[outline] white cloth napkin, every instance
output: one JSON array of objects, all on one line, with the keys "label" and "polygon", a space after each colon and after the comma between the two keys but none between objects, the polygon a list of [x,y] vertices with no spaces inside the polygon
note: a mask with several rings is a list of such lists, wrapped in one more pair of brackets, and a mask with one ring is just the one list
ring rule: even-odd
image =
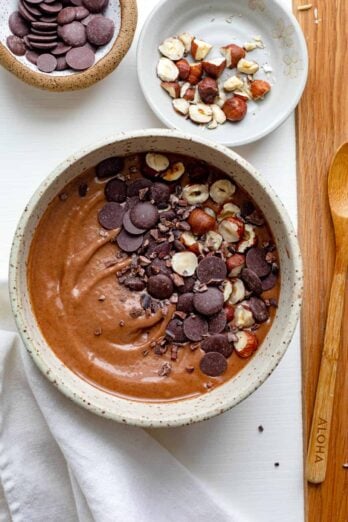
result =
[{"label": "white cloth napkin", "polygon": [[143,429],[126,426],[98,417],[74,404],[51,385],[38,370],[25,350],[15,330],[8,302],[6,285],[0,285],[0,476],[5,500],[0,507],[0,522],[11,520],[15,522],[161,522],[165,521],[186,522],[239,522],[243,519],[239,515],[228,513],[178,461]]}]

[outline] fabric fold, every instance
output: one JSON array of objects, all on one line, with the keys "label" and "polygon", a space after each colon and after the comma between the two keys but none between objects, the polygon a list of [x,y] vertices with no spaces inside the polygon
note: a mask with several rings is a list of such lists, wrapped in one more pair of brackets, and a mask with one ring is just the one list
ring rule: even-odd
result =
[{"label": "fabric fold", "polygon": [[[196,478],[163,447],[143,429],[122,425],[96,416],[72,402],[51,385],[35,366],[16,333],[2,330],[0,334],[0,474],[8,509],[14,522],[62,522],[127,522],[200,521],[233,522],[241,519],[225,511]],[[0,324],[8,326],[10,322],[3,313],[7,306],[2,309]],[[5,302],[1,295],[0,302]],[[6,520],[4,509],[2,515]]]}]

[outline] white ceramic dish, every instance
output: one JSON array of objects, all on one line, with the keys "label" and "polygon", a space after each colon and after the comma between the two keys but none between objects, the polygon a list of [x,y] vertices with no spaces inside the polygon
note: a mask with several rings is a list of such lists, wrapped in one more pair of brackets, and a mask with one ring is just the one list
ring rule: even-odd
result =
[{"label": "white ceramic dish", "polygon": [[[120,134],[93,145],[72,156],[51,173],[34,194],[23,214],[16,232],[11,253],[9,282],[12,305],[18,328],[27,349],[44,375],[65,394],[79,404],[93,412],[120,422],[149,427],[174,426],[187,424],[206,419],[225,411],[239,403],[259,387],[276,367],[284,354],[291,339],[299,314],[302,289],[302,272],[300,251],[294,231],[283,205],[268,184],[253,167],[237,154],[222,146],[199,138],[195,138],[170,130],[151,129],[142,131]],[[112,395],[94,387],[74,374],[57,358],[44,339],[39,329],[30,304],[26,271],[29,248],[37,224],[52,199],[58,195],[69,182],[83,171],[109,156],[133,154],[150,150],[182,153],[206,161],[230,175],[254,198],[263,212],[274,234],[280,258],[281,272],[281,291],[278,309],[273,325],[258,351],[243,370],[226,383],[210,392],[196,398],[164,403],[152,403],[129,400]]]},{"label": "white ceramic dish", "polygon": [[[139,40],[137,54],[137,65],[139,81],[146,99],[157,116],[169,127],[213,140],[228,146],[237,146],[256,141],[277,128],[294,110],[303,92],[307,77],[308,61],[306,43],[300,27],[294,16],[273,0],[192,0],[188,2],[184,0],[162,0],[150,14],[143,27]],[[215,46],[207,57],[212,58],[221,56],[218,48],[231,42],[242,45],[256,35],[261,35],[265,48],[248,52],[248,58],[259,63],[260,69],[255,78],[265,79],[272,84],[272,90],[263,101],[249,103],[247,116],[239,123],[226,123],[213,130],[195,124],[176,113],[173,109],[170,96],[161,88],[159,79],[156,74],[156,66],[160,55],[157,47],[165,38],[179,34],[186,31]],[[273,73],[265,73],[262,67],[267,65],[273,68]],[[232,76],[236,72],[228,69],[221,78]]]}]

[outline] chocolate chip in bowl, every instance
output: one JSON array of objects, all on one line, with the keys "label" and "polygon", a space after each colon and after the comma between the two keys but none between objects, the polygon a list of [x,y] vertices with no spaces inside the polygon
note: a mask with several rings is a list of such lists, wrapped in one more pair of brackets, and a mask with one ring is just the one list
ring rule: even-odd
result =
[{"label": "chocolate chip in bowl", "polygon": [[[21,308],[17,315],[20,329],[25,315],[24,339],[29,348],[34,341],[37,348],[31,352],[40,366],[50,370],[48,376],[56,379],[59,366],[59,388],[80,403],[111,418],[142,425],[174,425],[209,417],[237,403],[264,380],[284,352],[295,322],[291,323],[299,289],[296,272],[299,267],[295,240],[283,231],[289,230],[282,208],[271,191],[261,188],[261,178],[238,156],[224,148],[167,131],[145,131],[104,144],[74,159],[68,168],[54,176],[39,195],[38,220],[30,220],[20,227],[27,239],[23,252],[23,239],[16,240],[12,277],[15,276],[14,307],[21,299]],[[246,266],[246,255],[254,248],[259,248],[270,268],[270,272],[256,277],[262,282],[272,274],[276,277],[273,289],[254,293],[242,278],[243,270],[252,270]],[[250,200],[264,219],[263,225],[250,225],[241,214],[241,207]],[[190,178],[191,166],[195,161],[210,171],[204,184]],[[197,216],[197,209],[209,216],[209,229],[197,229],[191,215]],[[163,209],[156,188],[162,184],[169,189],[163,192],[166,205]],[[165,180],[179,162],[181,174],[176,180]],[[59,293],[52,299],[46,293],[48,287]],[[131,225],[137,230],[135,234],[126,229]],[[145,186],[136,180],[147,179]],[[119,201],[110,201],[110,185],[112,197]],[[43,250],[52,254],[42,257]]]},{"label": "chocolate chip in bowl", "polygon": [[72,0],[67,0],[63,2],[42,0],[35,2],[12,0],[6,3],[0,18],[0,63],[9,70],[28,83],[46,89],[59,91],[84,88],[103,78],[116,67],[128,50],[135,32],[137,12],[135,0],[105,0],[101,1],[83,0],[77,3]]}]

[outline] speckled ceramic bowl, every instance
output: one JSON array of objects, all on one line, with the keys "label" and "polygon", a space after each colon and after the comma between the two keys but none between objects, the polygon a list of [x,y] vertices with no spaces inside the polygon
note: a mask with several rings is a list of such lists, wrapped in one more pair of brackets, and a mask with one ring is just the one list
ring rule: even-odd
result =
[{"label": "speckled ceramic bowl", "polygon": [[[34,194],[23,214],[15,234],[10,263],[10,291],[13,310],[19,331],[30,354],[40,369],[55,386],[74,401],[97,414],[125,423],[149,427],[174,426],[187,424],[206,419],[223,412],[234,406],[254,392],[267,378],[279,363],[287,348],[297,322],[301,302],[302,284],[301,257],[295,233],[283,205],[268,184],[253,167],[237,154],[224,147],[198,137],[194,138],[171,130],[152,129],[117,135],[89,147],[72,156],[51,173]],[[273,232],[279,252],[282,277],[279,305],[273,325],[258,351],[242,371],[229,381],[214,390],[199,397],[172,402],[154,403],[129,400],[115,396],[96,388],[76,375],[59,360],[47,344],[39,329],[31,307],[28,291],[27,272],[27,261],[30,245],[36,226],[51,200],[62,191],[66,184],[83,171],[110,156],[132,154],[145,151],[164,151],[185,154],[205,161],[231,175],[257,202],[264,214]]]},{"label": "speckled ceramic bowl", "polygon": [[18,0],[0,0],[0,64],[23,81],[33,86],[52,91],[68,91],[86,88],[103,79],[117,67],[127,52],[133,40],[137,22],[137,5],[136,0],[110,0],[105,14],[115,21],[115,33],[111,42],[97,51],[95,64],[87,70],[80,72],[74,72],[70,70],[47,74],[41,72],[23,56],[15,56],[6,45],[6,39],[11,33],[8,24],[9,15],[18,8]]}]

